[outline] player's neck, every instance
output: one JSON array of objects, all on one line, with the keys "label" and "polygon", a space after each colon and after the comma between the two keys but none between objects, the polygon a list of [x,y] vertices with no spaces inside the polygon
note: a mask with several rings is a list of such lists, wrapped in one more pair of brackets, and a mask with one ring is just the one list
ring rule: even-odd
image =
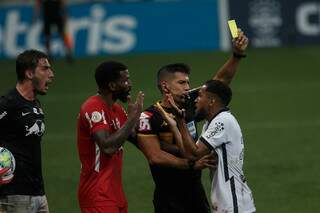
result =
[{"label": "player's neck", "polygon": [[[160,105],[166,108],[172,108],[171,104],[167,101],[166,97],[164,97],[162,98],[160,103],[162,104]],[[182,108],[182,106],[177,102],[174,103],[179,107],[177,108]]]},{"label": "player's neck", "polygon": [[25,81],[21,83],[18,82],[16,85],[16,88],[18,92],[19,92],[21,96],[25,98],[26,100],[31,101],[35,100],[36,98],[36,93],[33,86],[31,81]]},{"label": "player's neck", "polygon": [[171,108],[172,107],[170,103],[165,99],[167,98],[162,98],[161,102],[161,106],[165,107],[166,108]]},{"label": "player's neck", "polygon": [[107,105],[111,107],[115,102],[112,97],[112,93],[108,93],[100,92],[99,90],[98,94],[106,103]]},{"label": "player's neck", "polygon": [[210,121],[215,117],[221,112],[226,110],[226,107],[222,106],[218,106],[220,107],[216,107],[212,108],[212,109],[208,114],[207,120]]}]

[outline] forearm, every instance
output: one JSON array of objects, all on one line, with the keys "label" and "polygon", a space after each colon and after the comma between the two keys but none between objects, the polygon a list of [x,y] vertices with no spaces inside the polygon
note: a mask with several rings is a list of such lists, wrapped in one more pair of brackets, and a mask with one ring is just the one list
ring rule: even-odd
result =
[{"label": "forearm", "polygon": [[177,122],[177,124],[179,128],[181,136],[181,140],[183,144],[184,150],[183,148],[184,153],[184,157],[188,158],[193,160],[198,159],[201,157],[198,152],[197,153],[198,148],[195,142],[190,134],[185,122],[184,119],[178,119]]},{"label": "forearm", "polygon": [[175,144],[170,144],[164,141],[160,141],[160,145],[161,149],[162,150],[171,154],[176,155],[180,154],[180,150],[178,146]]},{"label": "forearm", "polygon": [[240,62],[241,58],[237,57],[236,58],[233,54],[228,60],[218,71],[213,78],[215,80],[219,80],[223,82],[228,85],[230,84],[233,78],[234,77]]},{"label": "forearm", "polygon": [[125,142],[132,133],[132,129],[135,127],[136,121],[135,119],[130,119],[117,131],[113,134],[109,135],[108,137],[104,137],[102,144],[103,151],[107,154],[112,154],[116,152]]},{"label": "forearm", "polygon": [[176,143],[176,145],[178,149],[180,154],[184,157],[186,157],[186,153],[182,139],[182,137],[179,130],[177,126],[170,126],[170,129],[173,135],[173,137]]},{"label": "forearm", "polygon": [[187,159],[179,158],[169,153],[165,152],[161,150],[157,153],[155,153],[151,156],[147,156],[148,160],[150,165],[155,165],[159,166],[175,168],[182,169],[189,169],[189,162],[191,162]]}]

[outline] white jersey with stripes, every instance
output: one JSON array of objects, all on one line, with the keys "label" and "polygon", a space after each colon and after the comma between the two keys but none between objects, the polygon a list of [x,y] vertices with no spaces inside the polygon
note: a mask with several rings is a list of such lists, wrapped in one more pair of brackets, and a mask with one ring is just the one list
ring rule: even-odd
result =
[{"label": "white jersey with stripes", "polygon": [[251,213],[256,211],[251,190],[248,186],[243,171],[244,146],[242,134],[240,127],[237,121],[230,111],[224,110],[214,117],[211,121],[207,121],[204,125],[200,139],[201,142],[207,145],[210,150],[214,149],[218,156],[218,165],[216,171],[214,171],[211,190],[211,200],[214,212],[221,213]]}]

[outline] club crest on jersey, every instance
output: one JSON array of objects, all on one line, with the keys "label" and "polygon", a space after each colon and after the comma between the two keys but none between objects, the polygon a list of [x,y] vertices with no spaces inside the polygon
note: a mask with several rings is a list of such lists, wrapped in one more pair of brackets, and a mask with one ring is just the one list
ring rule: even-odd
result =
[{"label": "club crest on jersey", "polygon": [[44,114],[42,109],[41,108],[37,108],[33,107],[33,113],[39,115],[40,114]]},{"label": "club crest on jersey", "polygon": [[91,120],[93,123],[97,123],[101,121],[103,117],[100,112],[96,111],[92,112],[91,116]]},{"label": "club crest on jersey", "polygon": [[33,134],[38,136],[42,136],[44,134],[45,130],[45,125],[42,120],[36,120],[36,121],[33,125],[29,127],[30,126],[25,126],[26,131],[26,135],[24,136],[28,136]]},{"label": "club crest on jersey", "polygon": [[208,139],[223,131],[224,129],[224,123],[220,122],[217,122],[213,125],[215,126],[213,130],[212,129],[206,137],[208,138]]},{"label": "club crest on jersey", "polygon": [[148,112],[142,112],[139,119],[139,130],[142,131],[146,131],[151,130],[150,119],[152,117],[152,113]]}]

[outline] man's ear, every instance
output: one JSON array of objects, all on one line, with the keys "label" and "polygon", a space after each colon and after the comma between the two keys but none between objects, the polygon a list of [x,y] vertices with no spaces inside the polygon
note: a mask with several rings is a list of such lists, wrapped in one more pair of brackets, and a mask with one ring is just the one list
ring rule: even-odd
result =
[{"label": "man's ear", "polygon": [[116,89],[116,83],[114,82],[109,82],[107,86],[107,88],[111,91],[115,91]]},{"label": "man's ear", "polygon": [[213,99],[212,97],[209,103],[210,106],[214,105],[216,101],[216,100],[213,96]]},{"label": "man's ear", "polygon": [[161,84],[161,88],[164,94],[165,93],[170,93],[170,90],[167,82],[166,81],[162,81]]},{"label": "man's ear", "polygon": [[27,69],[25,72],[25,78],[31,80],[33,78],[34,74],[34,70],[30,69]]}]

